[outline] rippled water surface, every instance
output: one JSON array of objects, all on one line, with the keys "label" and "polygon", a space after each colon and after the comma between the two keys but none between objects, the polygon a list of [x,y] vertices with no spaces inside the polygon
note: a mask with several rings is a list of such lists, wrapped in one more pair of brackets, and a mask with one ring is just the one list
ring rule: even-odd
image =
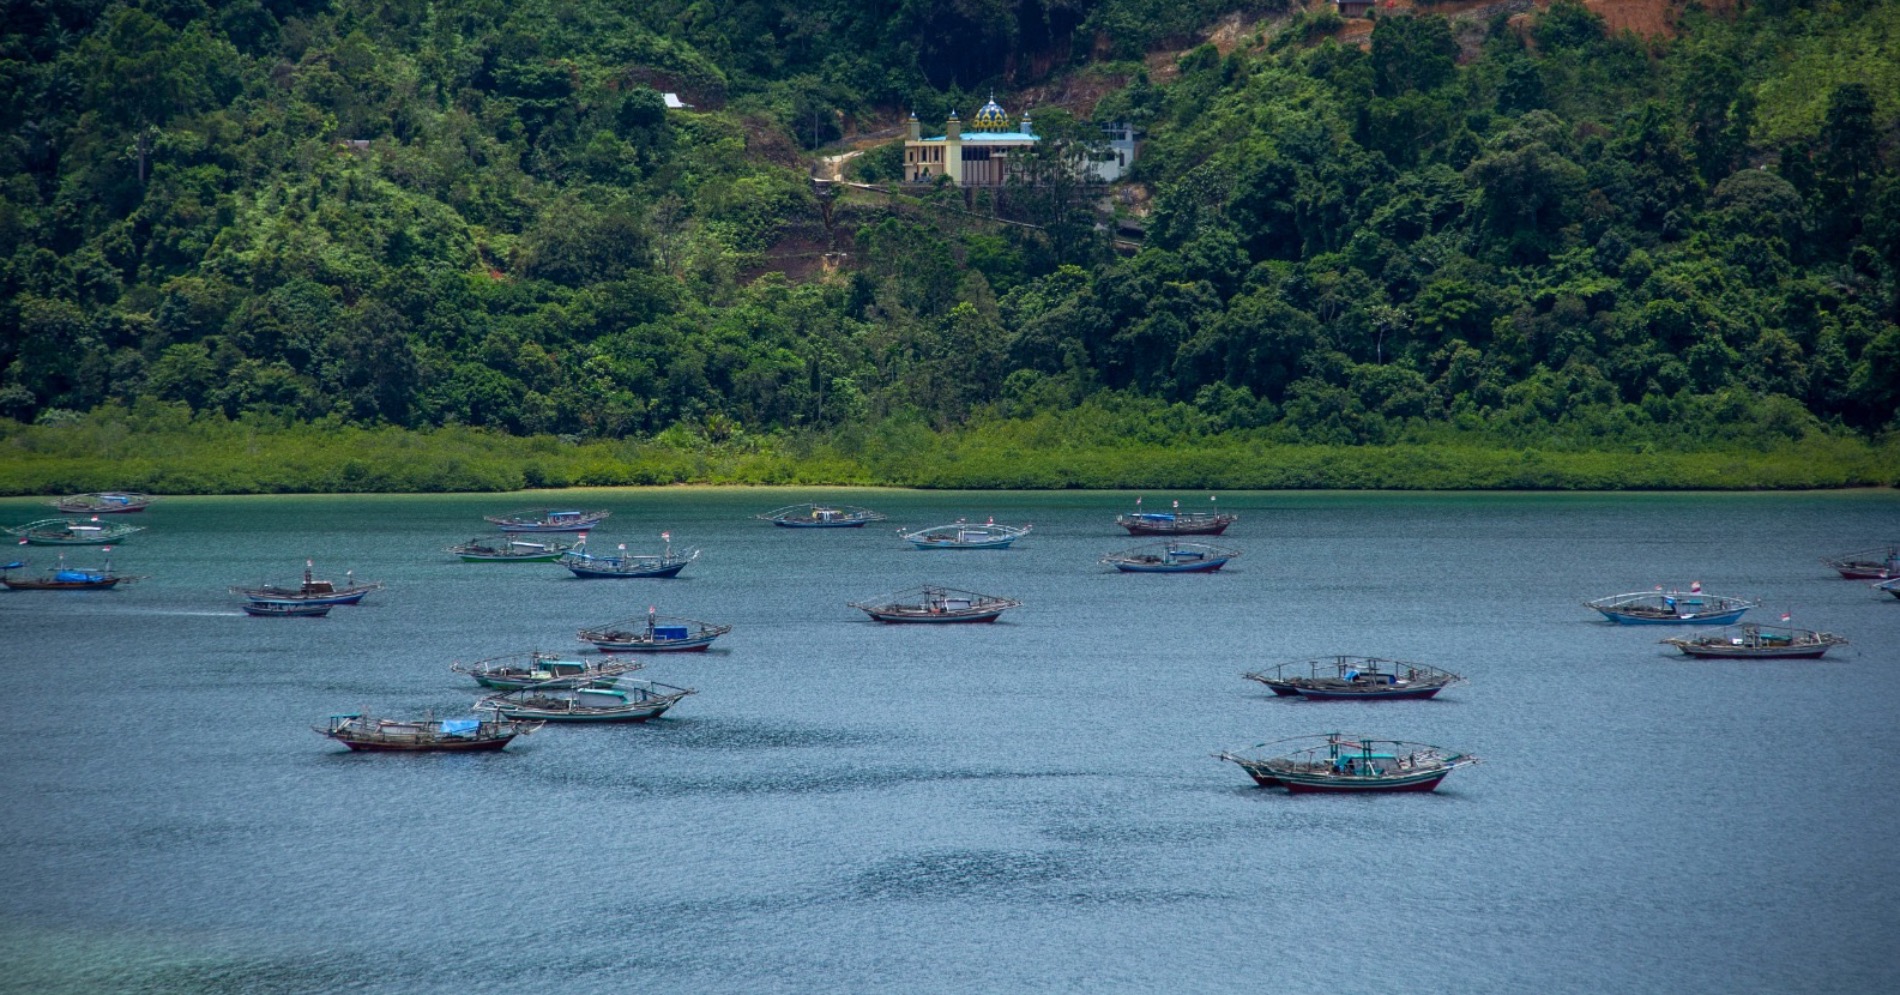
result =
[{"label": "rippled water surface", "polygon": [[[0,991],[412,992],[527,991],[1863,992],[1900,990],[1892,940],[1900,920],[1900,750],[1895,673],[1900,601],[1834,577],[1817,559],[1900,536],[1900,498],[1891,493],[1696,496],[1222,494],[1242,556],[1218,576],[1120,576],[1096,558],[1135,543],[1111,525],[1132,494],[668,490],[573,492],[551,500],[615,512],[594,543],[653,547],[662,529],[705,553],[678,581],[575,581],[556,565],[461,564],[440,550],[521,501],[489,496],[169,498],[133,520],[150,528],[112,553],[141,583],[110,593],[0,592],[0,651],[10,682],[0,781]],[[335,711],[460,713],[476,696],[450,662],[537,648],[579,649],[574,630],[648,608],[735,626],[710,654],[655,659],[646,676],[701,692],[649,726],[548,728],[495,755],[352,755],[309,730]],[[1595,622],[1580,599],[1695,580],[1854,641],[1823,662],[1690,663],[1663,652],[1660,629]],[[1259,789],[1212,751],[1334,729],[1436,743],[1485,757],[1430,795],[1299,797]],[[1332,652],[1414,658],[1471,679],[1432,702],[1300,703],[1238,677],[1259,665]],[[994,626],[878,627],[845,603],[928,581],[1012,596],[1027,603]],[[386,580],[389,589],[322,619],[255,619],[238,614],[229,584],[294,578],[308,555],[324,575]],[[1007,552],[912,552],[892,529],[991,516],[1035,531]],[[750,514],[815,497],[876,506],[893,520],[861,531],[775,530]],[[37,519],[43,505],[0,500],[0,523]],[[53,551],[14,548],[39,566]]]}]

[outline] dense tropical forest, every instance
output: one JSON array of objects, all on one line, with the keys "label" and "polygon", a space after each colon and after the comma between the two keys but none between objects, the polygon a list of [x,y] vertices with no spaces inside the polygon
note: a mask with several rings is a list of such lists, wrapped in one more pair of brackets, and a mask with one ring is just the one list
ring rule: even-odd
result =
[{"label": "dense tropical forest", "polygon": [[[1028,486],[1806,486],[1900,481],[1900,3],[1793,0],[1655,6],[1663,30],[1618,32],[1587,4],[1381,3],[1366,21],[1291,0],[1004,0],[607,3],[603,0],[0,0],[0,492],[137,486],[157,490],[437,489],[692,481]],[[903,118],[970,114],[992,91],[1013,112],[1033,110],[1043,142],[1000,191],[897,186]],[[1093,122],[1130,121],[1145,137],[1130,179],[1107,187],[1078,180],[1075,165],[1101,153]],[[814,186],[813,163],[841,154],[845,181]]]}]

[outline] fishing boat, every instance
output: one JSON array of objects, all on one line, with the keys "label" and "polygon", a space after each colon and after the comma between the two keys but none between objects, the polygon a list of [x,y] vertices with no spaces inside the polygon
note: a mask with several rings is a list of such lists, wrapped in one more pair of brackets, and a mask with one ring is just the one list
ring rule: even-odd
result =
[{"label": "fishing boat", "polygon": [[1743,624],[1709,632],[1660,640],[1664,644],[1673,645],[1685,655],[1697,658],[1724,659],[1818,659],[1831,647],[1848,643],[1845,638],[1830,633],[1787,626]]},{"label": "fishing boat", "polygon": [[1656,590],[1615,595],[1584,602],[1585,606],[1597,611],[1613,622],[1629,625],[1646,624],[1684,624],[1725,625],[1737,622],[1749,610],[1760,603],[1740,598],[1704,594],[1698,582],[1688,592]]},{"label": "fishing boat", "polygon": [[455,672],[469,675],[481,686],[498,690],[514,690],[532,687],[551,690],[567,690],[588,687],[608,686],[619,676],[642,669],[643,664],[606,659],[583,659],[568,655],[534,651],[494,657],[469,663],[455,662],[449,668]]},{"label": "fishing boat", "polygon": [[1314,700],[1374,700],[1429,699],[1448,687],[1465,681],[1459,675],[1426,665],[1374,657],[1340,655],[1282,664],[1271,671],[1245,673],[1243,677],[1267,685],[1278,697],[1301,697]]},{"label": "fishing boat", "polygon": [[854,506],[811,503],[787,506],[753,516],[785,528],[860,528],[868,523],[885,520],[886,516],[868,509]]},{"label": "fishing boat", "polygon": [[934,585],[924,585],[889,595],[872,602],[852,602],[849,606],[866,612],[873,620],[888,623],[959,623],[994,622],[1003,612],[1023,604],[1016,600]]},{"label": "fishing boat", "polygon": [[981,525],[970,524],[960,519],[954,523],[906,533],[900,530],[901,537],[921,550],[944,549],[974,550],[1005,549],[1031,531],[1032,526],[1015,527],[996,525],[993,520]]},{"label": "fishing boat", "polygon": [[1239,764],[1260,787],[1284,787],[1293,793],[1432,792],[1451,771],[1481,762],[1477,757],[1426,744],[1334,733],[1320,736],[1308,736],[1256,745],[1245,752],[1222,751],[1215,758]]},{"label": "fishing boat", "polygon": [[1834,558],[1824,558],[1822,562],[1839,573],[1841,578],[1859,580],[1879,580],[1900,579],[1900,543],[1840,555]]},{"label": "fishing boat", "polygon": [[143,531],[144,527],[118,523],[99,523],[95,517],[91,522],[59,518],[44,519],[6,530],[8,534],[18,537],[25,545],[90,545],[114,542],[139,531]]},{"label": "fishing boat", "polygon": [[155,499],[145,494],[129,492],[96,492],[62,497],[49,503],[59,511],[71,514],[113,514],[139,512],[145,510]]},{"label": "fishing boat", "polygon": [[610,516],[611,512],[603,510],[590,511],[559,509],[528,509],[495,516],[484,516],[485,520],[495,525],[505,533],[551,533],[584,532]]},{"label": "fishing boat", "polygon": [[695,690],[645,681],[631,681],[622,679],[607,687],[556,689],[534,686],[489,696],[476,703],[476,709],[492,711],[506,718],[554,722],[597,723],[643,722],[660,716]]},{"label": "fishing boat", "polygon": [[261,617],[325,617],[335,605],[324,603],[311,604],[283,602],[247,602],[240,605],[241,610],[250,615]]},{"label": "fishing boat", "polygon": [[1213,572],[1220,570],[1229,560],[1240,555],[1240,551],[1195,541],[1169,540],[1135,547],[1103,556],[1101,562],[1110,565],[1123,572],[1162,573]]},{"label": "fishing boat", "polygon": [[101,567],[74,567],[66,565],[63,554],[57,564],[38,576],[15,576],[13,571],[27,567],[25,561],[13,561],[0,568],[0,583],[12,590],[109,590],[123,583],[131,583],[139,578],[114,573],[109,560]]},{"label": "fishing boat", "polygon": [[478,537],[457,545],[448,547],[447,551],[456,555],[465,562],[555,562],[574,544],[551,542],[537,542],[504,536],[500,537]]},{"label": "fishing boat", "polygon": [[662,533],[666,545],[662,553],[654,554],[628,554],[625,543],[619,544],[617,553],[599,557],[588,552],[584,540],[563,553],[558,561],[577,577],[588,579],[613,578],[623,579],[640,578],[672,578],[677,576],[685,566],[697,559],[700,550],[695,549],[685,553],[677,553],[671,548],[670,533]]},{"label": "fishing boat", "polygon": [[328,580],[313,578],[313,561],[307,560],[301,584],[293,587],[270,584],[260,584],[252,587],[234,586],[229,590],[254,602],[271,602],[297,604],[357,605],[367,594],[385,587],[381,582],[358,582],[353,579],[353,571],[346,571],[345,581],[341,587]]},{"label": "fishing boat", "polygon": [[518,735],[526,735],[541,727],[541,722],[494,718],[432,719],[396,720],[349,714],[331,716],[327,725],[313,728],[319,734],[342,743],[352,751],[371,752],[467,752],[500,750]]},{"label": "fishing boat", "polygon": [[603,652],[684,652],[705,651],[720,636],[730,631],[732,626],[715,624],[674,616],[660,616],[650,607],[648,615],[581,629],[578,638],[595,646]]},{"label": "fishing boat", "polygon": [[[1165,512],[1144,512],[1138,497],[1135,512],[1118,515],[1116,522],[1132,535],[1155,536],[1220,535],[1237,520],[1237,516],[1213,510],[1202,512],[1181,512],[1179,500],[1173,501],[1173,510]],[[1217,499],[1210,495],[1210,508]]]}]

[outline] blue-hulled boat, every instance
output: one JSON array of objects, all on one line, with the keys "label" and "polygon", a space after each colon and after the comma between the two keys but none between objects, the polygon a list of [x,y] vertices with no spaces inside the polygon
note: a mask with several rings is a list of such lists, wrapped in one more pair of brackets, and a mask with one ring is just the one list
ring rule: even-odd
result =
[{"label": "blue-hulled boat", "polygon": [[516,533],[553,533],[584,532],[610,516],[611,512],[603,510],[590,511],[555,509],[529,509],[496,516],[484,516],[485,520],[495,525],[503,532]]},{"label": "blue-hulled boat", "polygon": [[578,631],[578,638],[595,646],[603,652],[695,652],[707,650],[717,638],[732,630],[730,625],[720,625],[674,616],[660,616],[650,607],[648,615],[586,628]]},{"label": "blue-hulled boat", "polygon": [[653,682],[621,679],[606,687],[588,687],[569,689],[550,689],[537,685],[483,698],[474,706],[478,710],[492,711],[508,719],[580,723],[644,722],[657,717],[696,691]]},{"label": "blue-hulled boat", "polygon": [[886,520],[886,516],[868,509],[854,506],[810,503],[783,507],[754,516],[783,528],[860,528],[871,522]]},{"label": "blue-hulled boat", "polygon": [[1612,622],[1628,625],[1665,624],[1727,625],[1737,622],[1750,609],[1760,602],[1703,593],[1698,582],[1688,592],[1656,590],[1621,594],[1584,602],[1585,606],[1597,611]]},{"label": "blue-hulled boat", "polygon": [[951,524],[905,533],[900,530],[900,536],[920,550],[950,549],[969,550],[1007,549],[1013,542],[1030,533],[1032,526],[1015,527],[996,525],[993,521],[980,525],[971,524],[961,520]]},{"label": "blue-hulled boat", "polygon": [[577,577],[588,579],[603,579],[674,578],[690,563],[697,559],[699,552],[696,548],[688,553],[676,553],[671,547],[669,534],[662,534],[667,543],[663,552],[656,554],[635,554],[626,552],[625,544],[620,544],[614,555],[597,556],[588,552],[584,541],[563,554],[559,562]]},{"label": "blue-hulled boat", "polygon": [[328,580],[314,579],[313,574],[313,561],[307,560],[301,584],[295,587],[265,584],[250,587],[234,586],[229,590],[255,603],[278,603],[308,605],[357,605],[369,593],[383,589],[382,582],[359,582],[354,580],[352,571],[347,571],[344,584],[339,586]]},{"label": "blue-hulled boat", "polygon": [[251,602],[247,601],[239,606],[246,614],[258,617],[325,617],[335,605],[321,603],[317,604],[302,604],[282,602]]},{"label": "blue-hulled boat", "polygon": [[1396,700],[1432,698],[1446,687],[1463,682],[1464,677],[1426,665],[1373,657],[1341,655],[1279,665],[1271,671],[1245,673],[1243,677],[1267,685],[1277,696],[1306,698],[1313,700]]},{"label": "blue-hulled boat", "polygon": [[1174,540],[1170,540],[1136,547],[1104,556],[1100,561],[1124,572],[1165,573],[1212,572],[1221,569],[1229,560],[1240,555],[1240,551],[1199,542]]},{"label": "blue-hulled boat", "polygon": [[586,659],[570,655],[532,651],[495,657],[467,663],[457,661],[450,666],[451,671],[468,675],[481,686],[496,690],[516,690],[533,687],[549,690],[564,690],[609,686],[620,676],[642,669],[644,664],[608,659]]},{"label": "blue-hulled boat", "polygon": [[[1452,771],[1481,762],[1478,757],[1422,743],[1364,738],[1335,732],[1321,736],[1300,737],[1252,746],[1247,753],[1224,751],[1215,758],[1236,763],[1261,787],[1283,786],[1293,793],[1431,792]],[[1272,748],[1269,756],[1255,752]]]}]

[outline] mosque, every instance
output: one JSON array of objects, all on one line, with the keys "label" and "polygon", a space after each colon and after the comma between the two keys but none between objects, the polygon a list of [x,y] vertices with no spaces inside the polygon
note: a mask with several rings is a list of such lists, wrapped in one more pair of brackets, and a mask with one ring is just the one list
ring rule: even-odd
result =
[{"label": "mosque", "polygon": [[[952,109],[941,136],[923,138],[920,121],[914,112],[909,116],[904,161],[904,180],[911,183],[933,183],[941,176],[962,187],[996,187],[1007,182],[1011,156],[1036,145],[1040,138],[1035,132],[1031,117],[1027,111],[1013,129],[1008,115],[993,97],[976,112],[966,136],[957,113]],[[1135,155],[1135,134],[1127,125],[1110,125],[1103,128],[1109,158],[1089,164],[1093,179],[1109,183],[1119,178]]]}]

